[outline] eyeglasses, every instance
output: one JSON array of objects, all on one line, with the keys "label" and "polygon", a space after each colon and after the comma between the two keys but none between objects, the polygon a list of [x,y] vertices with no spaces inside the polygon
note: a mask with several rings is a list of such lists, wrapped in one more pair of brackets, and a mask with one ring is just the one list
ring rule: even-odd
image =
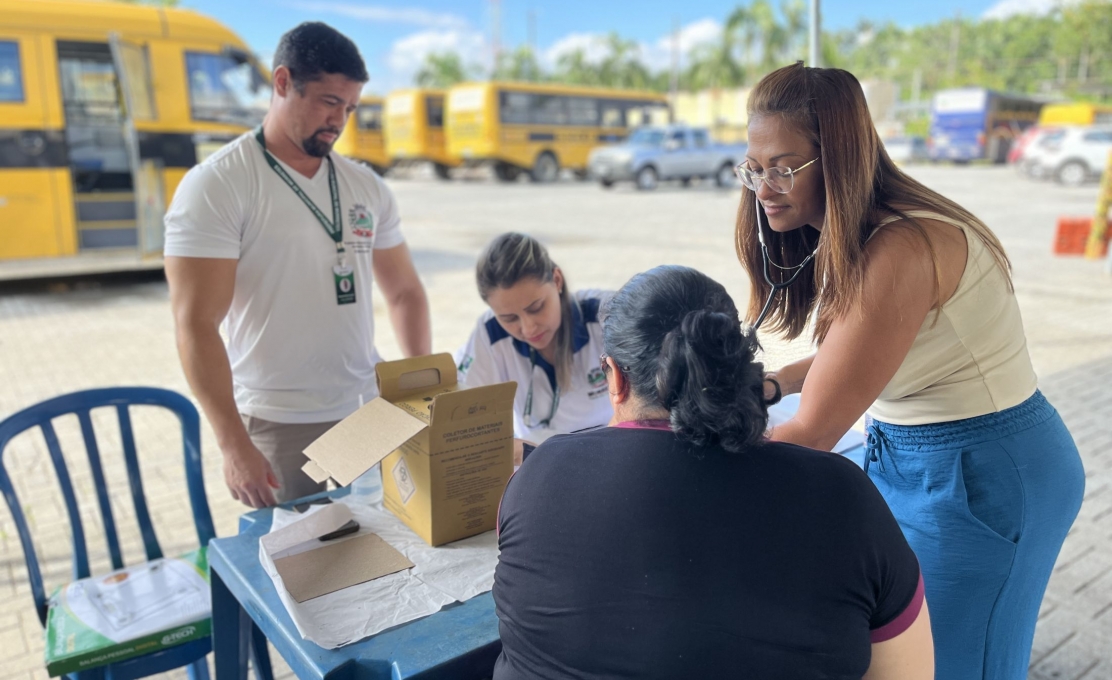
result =
[{"label": "eyeglasses", "polygon": [[776,167],[769,168],[763,175],[752,171],[747,165],[748,161],[744,161],[735,166],[734,171],[741,182],[752,191],[757,192],[762,181],[766,183],[773,191],[782,194],[788,194],[794,186],[794,174],[815,163],[820,158],[816,158],[795,169]]}]

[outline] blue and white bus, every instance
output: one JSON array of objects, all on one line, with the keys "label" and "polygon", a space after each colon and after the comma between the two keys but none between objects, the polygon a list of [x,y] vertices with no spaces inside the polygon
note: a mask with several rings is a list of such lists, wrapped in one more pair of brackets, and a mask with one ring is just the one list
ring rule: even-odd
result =
[{"label": "blue and white bus", "polygon": [[995,163],[1004,163],[1013,142],[1030,127],[1036,124],[1043,102],[1026,96],[1005,94],[982,88],[971,87],[938,91],[932,101],[930,132],[928,147],[931,160],[949,160],[957,162],[985,159]]}]

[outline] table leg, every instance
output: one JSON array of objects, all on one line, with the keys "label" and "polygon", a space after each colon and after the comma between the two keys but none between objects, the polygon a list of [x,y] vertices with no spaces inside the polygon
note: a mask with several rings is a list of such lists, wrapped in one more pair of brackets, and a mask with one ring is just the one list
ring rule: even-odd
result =
[{"label": "table leg", "polygon": [[255,673],[256,680],[273,680],[273,673],[269,653],[268,639],[258,626],[252,621],[250,625],[251,633],[251,657]]},{"label": "table leg", "polygon": [[212,642],[216,680],[246,680],[249,648],[251,637],[250,633],[254,626],[246,612],[224,583],[216,569],[210,569],[212,601]]}]

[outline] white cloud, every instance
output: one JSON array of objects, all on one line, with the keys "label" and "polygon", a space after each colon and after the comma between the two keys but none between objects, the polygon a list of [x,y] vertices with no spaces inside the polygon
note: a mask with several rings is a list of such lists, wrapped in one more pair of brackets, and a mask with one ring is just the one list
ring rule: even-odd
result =
[{"label": "white cloud", "polygon": [[459,54],[465,66],[478,65],[486,66],[489,59],[487,41],[482,33],[468,28],[422,31],[402,38],[394,42],[387,56],[387,62],[390,72],[390,79],[386,89],[411,86],[413,78],[429,54],[452,52]]},{"label": "white cloud", "polygon": [[[716,20],[712,18],[705,18],[683,26],[678,33],[679,53],[682,65],[690,53],[700,46],[716,42],[721,36],[723,29],[722,25]],[[674,37],[670,34],[661,37],[653,44],[642,48],[642,57],[646,64],[653,70],[663,70],[671,67]]]},{"label": "white cloud", "polygon": [[[607,56],[606,42],[607,34],[591,33],[571,33],[558,40],[541,53],[541,64],[547,68],[553,68],[561,56],[582,49],[588,62],[597,63]],[[681,27],[678,34],[681,63],[692,50],[702,45],[714,42],[721,36],[722,26],[718,21],[712,18],[704,18]],[[639,59],[652,70],[663,70],[671,67],[674,35],[669,33],[652,42],[639,42]]]},{"label": "white cloud", "polygon": [[541,62],[544,67],[553,68],[561,56],[573,53],[579,50],[583,51],[588,62],[596,63],[602,60],[607,52],[604,43],[606,38],[605,34],[585,33],[571,33],[558,40],[541,54]]},{"label": "white cloud", "polygon": [[288,6],[310,12],[324,14],[331,14],[374,23],[388,23],[414,25],[428,28],[461,30],[468,26],[467,20],[460,16],[447,13],[435,12],[419,8],[407,7],[391,7],[339,2],[321,2],[320,1],[290,2]]},{"label": "white cloud", "polygon": [[1057,8],[1065,5],[1078,4],[1081,0],[999,0],[982,14],[982,19],[1004,19],[1012,16],[1025,14],[1032,15],[1045,15]]}]

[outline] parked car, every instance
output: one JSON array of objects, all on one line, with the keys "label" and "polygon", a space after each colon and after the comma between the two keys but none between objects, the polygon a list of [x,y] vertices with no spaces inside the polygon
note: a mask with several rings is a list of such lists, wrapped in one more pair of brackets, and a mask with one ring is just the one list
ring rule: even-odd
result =
[{"label": "parked car", "polygon": [[743,160],[747,149],[746,145],[724,145],[713,142],[706,128],[692,128],[677,125],[662,127],[643,127],[634,131],[624,143],[593,149],[588,161],[589,172],[605,189],[620,181],[633,181],[639,190],[654,190],[660,181],[679,180],[686,185],[694,178],[711,178],[721,187],[733,186],[737,182],[732,168]]},{"label": "parked car", "polygon": [[929,159],[928,147],[925,138],[917,136],[909,136],[907,137],[894,137],[883,140],[884,147],[892,161],[899,163],[917,162]]},{"label": "parked car", "polygon": [[1040,158],[1048,152],[1065,134],[1065,129],[1061,127],[1034,127],[1023,134],[1017,141],[1016,149],[1009,157],[1009,162],[1013,163],[1020,174],[1038,178],[1041,173]]},{"label": "parked car", "polygon": [[1109,154],[1112,150],[1112,125],[1100,125],[1063,128],[1042,138],[1034,147],[1025,152],[1023,161],[1028,173],[1035,177],[1052,178],[1064,185],[1077,186],[1100,176],[1108,162]]}]

